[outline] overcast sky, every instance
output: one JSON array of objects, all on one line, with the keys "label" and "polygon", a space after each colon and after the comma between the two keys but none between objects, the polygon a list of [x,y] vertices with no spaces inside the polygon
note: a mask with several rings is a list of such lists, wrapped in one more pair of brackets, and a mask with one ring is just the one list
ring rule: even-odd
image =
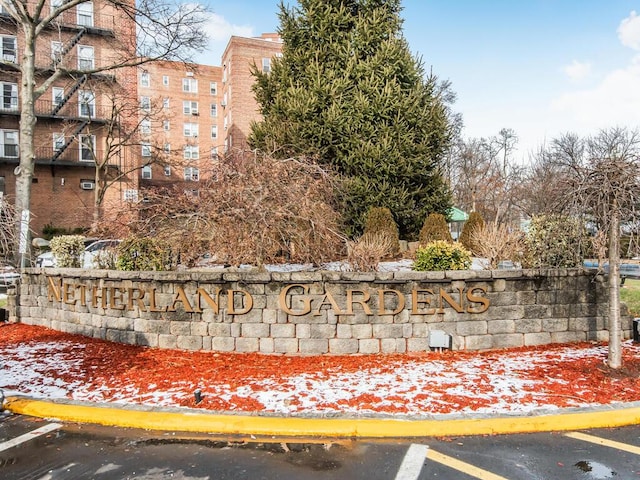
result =
[{"label": "overcast sky", "polygon": [[[512,128],[520,136],[518,157],[526,159],[530,151],[564,132],[573,132],[583,135],[595,134],[600,128],[619,126],[640,128],[640,0],[403,0],[404,34],[413,53],[421,58],[425,66],[441,78],[450,80],[457,99],[454,109],[464,115],[464,137],[484,137],[494,135],[502,128]],[[231,35],[256,36],[263,32],[275,32],[278,27],[278,2],[273,0],[208,0],[213,13],[210,27],[211,49],[198,59],[203,63],[219,66],[221,55]]]}]

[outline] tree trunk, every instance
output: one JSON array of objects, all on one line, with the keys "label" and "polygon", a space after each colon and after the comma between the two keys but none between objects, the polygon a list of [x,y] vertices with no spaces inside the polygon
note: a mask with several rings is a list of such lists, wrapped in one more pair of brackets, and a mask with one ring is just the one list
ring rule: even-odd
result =
[{"label": "tree trunk", "polygon": [[617,369],[622,366],[622,345],[621,330],[620,307],[620,279],[619,228],[619,213],[617,210],[617,203],[614,199],[614,204],[611,210],[611,219],[609,235],[609,320],[608,324],[609,336],[608,358],[607,363],[610,368]]},{"label": "tree trunk", "polygon": [[25,43],[21,66],[22,77],[21,104],[21,113],[19,127],[19,165],[15,168],[16,184],[16,198],[15,202],[17,215],[16,226],[16,239],[22,239],[16,253],[16,264],[22,267],[27,266],[30,256],[29,226],[31,195],[31,186],[34,173],[34,134],[36,122],[34,91],[35,85],[33,81],[35,74],[35,55],[34,48],[35,42],[32,29],[25,26]]}]

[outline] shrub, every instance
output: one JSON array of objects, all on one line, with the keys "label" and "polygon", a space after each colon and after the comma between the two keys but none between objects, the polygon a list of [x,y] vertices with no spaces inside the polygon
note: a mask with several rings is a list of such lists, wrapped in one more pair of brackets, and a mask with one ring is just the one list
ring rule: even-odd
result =
[{"label": "shrub", "polygon": [[379,263],[393,248],[397,248],[396,245],[390,237],[384,233],[369,233],[364,235],[354,242],[348,242],[348,261],[352,269],[356,271],[376,271]]},{"label": "shrub", "polygon": [[487,259],[489,263],[489,268],[494,269],[498,268],[499,262],[503,260],[510,260],[516,263],[522,264],[526,249],[524,234],[518,230],[512,230],[503,224],[499,226],[492,223],[475,229],[472,232],[470,240],[475,247],[474,253],[479,256]]},{"label": "shrub", "polygon": [[396,255],[399,251],[399,230],[390,210],[385,207],[371,207],[368,212],[366,217],[364,233],[361,239],[367,239],[367,243],[372,245],[375,244],[379,246],[384,244],[388,247],[388,251],[384,252],[382,256]]},{"label": "shrub", "polygon": [[526,261],[528,267],[577,267],[583,264],[583,252],[588,242],[585,229],[577,219],[558,215],[543,215],[532,218],[526,238],[527,250],[527,256]]},{"label": "shrub", "polygon": [[456,270],[465,270],[471,268],[471,254],[462,245],[450,243],[442,240],[438,240],[419,248],[416,252],[416,257],[414,262],[413,269],[417,271],[433,271]]},{"label": "shrub", "polygon": [[478,246],[474,240],[474,233],[485,226],[485,222],[480,213],[474,211],[470,213],[468,220],[464,224],[462,231],[458,240],[465,248],[474,254],[479,255],[477,251]]},{"label": "shrub", "polygon": [[426,245],[435,241],[443,241],[451,243],[453,242],[444,214],[430,213],[426,219],[419,235],[419,241],[421,245]]},{"label": "shrub", "polygon": [[57,267],[66,268],[77,268],[81,267],[81,258],[85,248],[84,241],[84,237],[80,235],[63,235],[51,239],[50,244],[50,249],[56,260]]},{"label": "shrub", "polygon": [[234,161],[216,163],[206,181],[203,170],[197,195],[185,191],[182,185],[169,190],[156,189],[147,192],[148,201],[136,204],[139,211],[136,219],[129,222],[129,227],[138,237],[151,237],[161,239],[171,246],[175,254],[180,256],[180,263],[187,267],[194,266],[205,253],[219,263],[238,265],[245,263],[256,265],[285,262],[322,264],[345,254],[345,240],[340,234],[342,226],[340,215],[335,208],[335,177],[308,159],[300,158],[277,160],[261,154],[248,153],[234,155]]},{"label": "shrub", "polygon": [[169,270],[172,264],[170,247],[162,241],[152,238],[130,237],[122,242],[117,249],[117,269],[127,271],[147,271],[151,270],[158,271]]},{"label": "shrub", "polygon": [[80,235],[87,233],[88,229],[84,227],[64,228],[66,227],[58,227],[48,224],[43,227],[43,238],[50,240],[55,237],[62,236]]}]

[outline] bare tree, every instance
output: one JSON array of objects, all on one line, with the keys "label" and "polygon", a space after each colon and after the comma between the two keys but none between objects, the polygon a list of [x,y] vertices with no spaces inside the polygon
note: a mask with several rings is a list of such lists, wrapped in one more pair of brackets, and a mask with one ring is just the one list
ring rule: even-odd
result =
[{"label": "bare tree", "polygon": [[[55,2],[48,0],[0,0],[0,4],[17,24],[17,31],[23,50],[18,66],[21,76],[21,112],[19,130],[20,161],[16,171],[16,209],[21,219],[16,226],[18,232],[26,233],[28,229],[31,198],[31,186],[35,165],[34,136],[37,119],[35,106],[37,101],[58,79],[73,75],[88,76],[134,66],[159,59],[188,61],[190,51],[204,48],[207,36],[203,30],[206,11],[199,3],[174,3],[169,0],[139,0],[135,1],[105,0],[98,1],[101,9],[110,11],[117,19],[115,27],[120,33],[109,46],[113,54],[111,58],[100,65],[87,65],[83,68],[70,70],[63,62],[55,62],[46,73],[36,67],[36,53],[38,48],[44,48],[44,43],[37,41],[61,25],[65,16],[82,4],[88,4],[87,0],[62,0]],[[29,242],[20,242],[21,264],[24,264]]]},{"label": "bare tree", "polygon": [[573,211],[593,219],[598,226],[599,230],[606,233],[608,238],[609,290],[609,341],[608,364],[611,368],[620,368],[622,364],[622,339],[620,309],[620,241],[621,223],[638,221],[638,206],[640,199],[640,133],[623,128],[606,129],[580,143],[575,136],[564,136],[557,144],[564,154],[564,164],[572,174],[568,179],[566,194],[567,204],[571,205]]},{"label": "bare tree", "polygon": [[[223,162],[202,176],[209,179],[192,185],[191,189],[175,186],[168,190],[158,189],[148,192],[148,201],[136,204],[140,210],[136,221],[129,222],[130,234],[163,240],[174,247],[183,265],[191,266],[206,253],[211,253],[212,262],[234,264],[249,263],[257,265],[282,261],[319,263],[335,259],[346,247],[345,240],[339,233],[341,229],[340,217],[335,208],[333,176],[309,160],[301,158],[279,160],[249,152],[236,152],[236,163]],[[121,235],[120,224],[103,225],[104,231],[116,228]]]},{"label": "bare tree", "polygon": [[451,154],[451,182],[455,197],[456,204],[462,208],[480,213],[485,220],[497,224],[517,225],[520,216],[519,202],[522,168],[514,164],[511,158],[517,139],[512,129],[502,129],[498,135],[490,138],[471,139],[459,142]]}]

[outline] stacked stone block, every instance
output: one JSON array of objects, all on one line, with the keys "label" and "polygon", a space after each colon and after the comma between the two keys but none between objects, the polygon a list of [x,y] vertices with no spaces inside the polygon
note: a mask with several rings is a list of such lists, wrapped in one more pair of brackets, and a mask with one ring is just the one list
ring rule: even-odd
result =
[{"label": "stacked stone block", "polygon": [[[124,343],[171,349],[309,355],[340,354],[385,354],[429,351],[433,346],[430,341],[433,330],[450,335],[452,349],[478,350],[607,339],[607,291],[604,277],[577,269],[541,270],[358,273],[354,272],[266,272],[231,269],[185,272],[127,272],[67,269],[27,269],[15,294],[15,318],[22,322]],[[623,312],[623,331],[626,338],[631,336],[631,318]]]}]

